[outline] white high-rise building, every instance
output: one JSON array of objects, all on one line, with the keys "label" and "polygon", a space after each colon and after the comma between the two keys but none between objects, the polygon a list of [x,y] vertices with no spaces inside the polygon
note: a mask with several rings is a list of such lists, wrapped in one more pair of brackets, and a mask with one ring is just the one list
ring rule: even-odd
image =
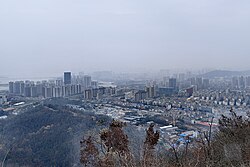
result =
[{"label": "white high-rise building", "polygon": [[91,76],[87,75],[85,75],[84,78],[84,84],[85,88],[87,88],[91,87]]}]

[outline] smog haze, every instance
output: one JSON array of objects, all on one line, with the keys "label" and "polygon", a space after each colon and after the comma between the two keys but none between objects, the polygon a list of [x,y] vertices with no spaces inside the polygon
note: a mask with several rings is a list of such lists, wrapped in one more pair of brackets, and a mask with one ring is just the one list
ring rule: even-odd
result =
[{"label": "smog haze", "polygon": [[250,1],[246,0],[237,1],[233,0],[218,0],[214,1],[208,0],[125,0],[75,0],[71,1],[61,0],[8,0],[0,2],[0,76],[49,76],[61,74],[64,70],[79,71],[111,70],[120,72],[127,71],[154,70],[179,68],[186,69],[191,68],[195,69],[208,68],[218,69],[249,70],[250,52]]}]

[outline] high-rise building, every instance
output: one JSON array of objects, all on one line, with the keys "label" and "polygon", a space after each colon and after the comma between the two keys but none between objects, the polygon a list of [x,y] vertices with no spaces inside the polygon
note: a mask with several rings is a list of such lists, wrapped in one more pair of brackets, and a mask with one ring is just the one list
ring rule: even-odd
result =
[{"label": "high-rise building", "polygon": [[19,95],[21,94],[21,82],[20,81],[16,81],[14,84],[14,94]]},{"label": "high-rise building", "polygon": [[72,94],[71,91],[71,85],[67,85],[66,87],[65,85],[65,96],[67,97],[71,95]]},{"label": "high-rise building", "polygon": [[71,72],[64,72],[64,84],[67,85],[71,84]]},{"label": "high-rise building", "polygon": [[42,87],[42,95],[45,99],[47,97],[46,86]]},{"label": "high-rise building", "polygon": [[52,96],[55,97],[61,97],[62,96],[61,91],[62,93],[62,87],[53,87],[52,90]]},{"label": "high-rise building", "polygon": [[58,79],[55,81],[55,85],[58,86],[62,86],[63,84],[63,80],[62,79]]},{"label": "high-rise building", "polygon": [[197,87],[198,90],[202,88],[203,83],[203,79],[201,77],[197,77],[196,79],[196,83]]},{"label": "high-rise building", "polygon": [[177,83],[176,78],[170,78],[169,81],[169,87],[176,89],[177,87]]},{"label": "high-rise building", "polygon": [[39,82],[38,81],[36,85],[37,89],[37,96],[42,96],[42,91],[43,85]]},{"label": "high-rise building", "polygon": [[166,86],[164,87],[168,86],[169,81],[169,77],[165,76],[163,78],[163,82],[162,86]]},{"label": "high-rise building", "polygon": [[61,93],[62,97],[65,97],[66,95],[66,86],[62,86],[62,92]]},{"label": "high-rise building", "polygon": [[84,98],[90,100],[93,98],[92,90],[90,89],[86,90],[85,90],[84,94]]},{"label": "high-rise building", "polygon": [[98,86],[98,82],[96,81],[91,81],[91,87],[93,88],[97,88]]},{"label": "high-rise building", "polygon": [[37,97],[38,95],[37,90],[37,86],[31,86],[31,97]]},{"label": "high-rise building", "polygon": [[144,88],[146,89],[145,90],[147,93],[147,97],[150,98],[154,98],[156,95],[155,87],[153,86],[148,86]]},{"label": "high-rise building", "polygon": [[232,80],[232,87],[234,88],[238,88],[239,86],[238,77],[233,77]]},{"label": "high-rise building", "polygon": [[76,93],[78,94],[82,93],[81,85],[79,84],[77,84],[76,87]]},{"label": "high-rise building", "polygon": [[23,95],[24,95],[25,87],[25,83],[22,81],[21,80],[20,87],[20,94]]},{"label": "high-rise building", "polygon": [[52,87],[48,87],[46,88],[47,98],[51,98],[52,96]]},{"label": "high-rise building", "polygon": [[246,77],[246,86],[249,87],[250,87],[250,76]]},{"label": "high-rise building", "polygon": [[52,87],[48,87],[44,86],[42,92],[44,98],[49,98],[53,97],[52,94],[53,96],[53,92]]},{"label": "high-rise building", "polygon": [[9,82],[9,92],[10,94],[14,93],[14,82]]},{"label": "high-rise building", "polygon": [[191,84],[191,85],[195,85],[196,83],[196,82],[195,78],[191,78],[189,79]]},{"label": "high-rise building", "polygon": [[76,94],[76,85],[71,85],[70,89],[71,91],[70,90],[71,94],[71,95]]},{"label": "high-rise building", "polygon": [[239,79],[239,84],[240,88],[244,89],[245,87],[245,79],[242,75]]},{"label": "high-rise building", "polygon": [[84,78],[84,84],[85,88],[87,88],[91,87],[91,76],[87,75],[85,75]]},{"label": "high-rise building", "polygon": [[27,97],[31,97],[31,86],[27,85],[28,86],[25,86],[24,92],[24,96]]},{"label": "high-rise building", "polygon": [[147,98],[148,98],[148,93],[147,92],[143,90],[139,90],[139,91],[135,93],[135,101],[138,102]]},{"label": "high-rise building", "polygon": [[203,88],[205,89],[209,88],[210,83],[209,79],[203,79]]}]

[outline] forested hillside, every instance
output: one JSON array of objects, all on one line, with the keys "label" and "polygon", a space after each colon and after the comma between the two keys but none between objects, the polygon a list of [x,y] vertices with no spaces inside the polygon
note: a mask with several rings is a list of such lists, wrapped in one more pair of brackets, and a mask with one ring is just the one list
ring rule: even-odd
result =
[{"label": "forested hillside", "polygon": [[61,105],[52,105],[46,102],[46,104],[38,106],[26,112],[16,116],[11,116],[7,119],[0,122],[0,152],[1,162],[6,155],[6,158],[4,163],[10,165],[41,166],[68,166],[79,165],[79,142],[82,136],[87,134],[90,131],[94,132],[108,124],[109,118],[105,116],[97,115],[90,112],[82,112],[71,110]]}]

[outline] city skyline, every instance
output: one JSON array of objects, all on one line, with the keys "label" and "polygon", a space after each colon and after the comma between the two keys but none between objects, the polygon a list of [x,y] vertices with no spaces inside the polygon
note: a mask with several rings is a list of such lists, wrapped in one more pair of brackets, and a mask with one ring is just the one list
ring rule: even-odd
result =
[{"label": "city skyline", "polygon": [[0,3],[0,166],[88,166],[95,167],[106,166],[119,167],[132,166],[137,167],[208,166],[212,167],[229,166],[250,166],[250,46],[250,0],[237,1],[233,0],[80,0],[7,0]]},{"label": "city skyline", "polygon": [[168,1],[158,0],[153,2],[148,0],[128,1],[115,0],[101,1],[51,1],[47,0],[41,1],[21,1],[14,0],[0,2],[0,19],[1,23],[0,30],[0,76],[30,77],[43,76],[56,76],[63,71],[92,71],[107,70],[121,72],[147,71],[165,69],[192,69],[196,70],[204,68],[215,69],[244,70],[249,70],[250,50],[248,46],[250,42],[249,34],[250,24],[249,12],[250,2],[245,0],[239,2],[222,0],[216,1],[205,0],[201,1],[194,0],[188,1]]}]

